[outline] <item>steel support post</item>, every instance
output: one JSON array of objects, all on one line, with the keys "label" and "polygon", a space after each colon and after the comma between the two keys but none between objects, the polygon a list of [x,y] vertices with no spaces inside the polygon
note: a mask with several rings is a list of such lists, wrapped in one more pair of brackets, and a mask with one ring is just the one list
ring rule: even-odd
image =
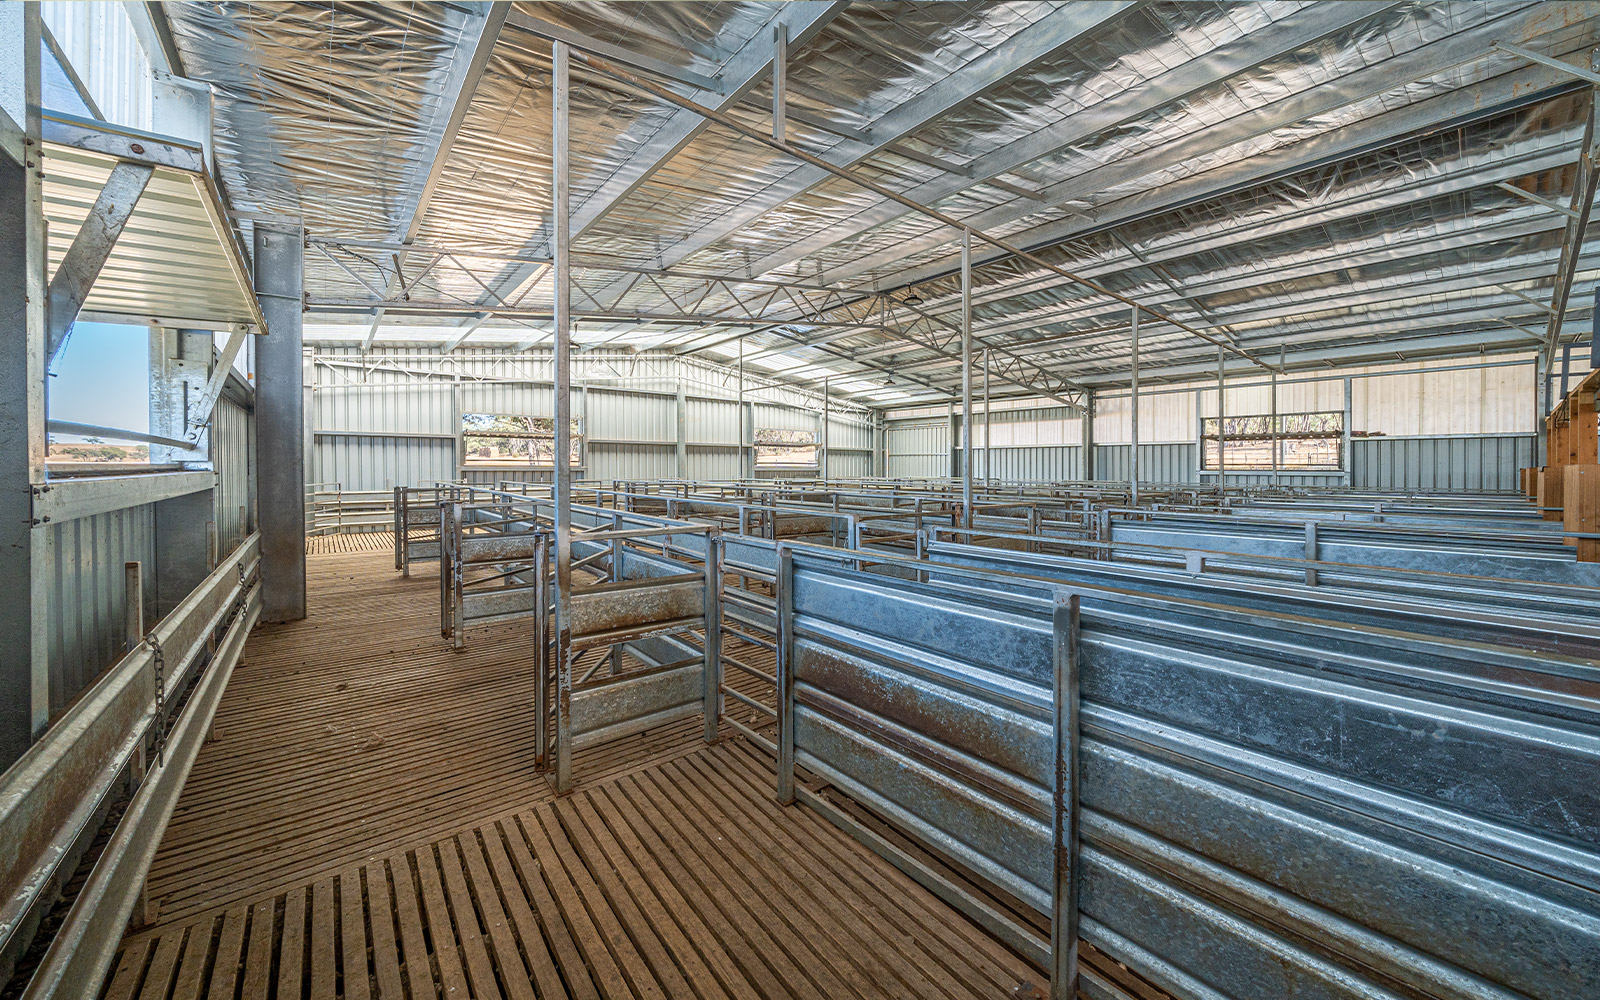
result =
[{"label": "steel support post", "polygon": [[1053,618],[1054,645],[1053,724],[1054,739],[1053,850],[1053,874],[1050,953],[1050,1000],[1075,1000],[1078,994],[1079,903],[1081,879],[1079,849],[1079,680],[1078,644],[1080,624],[1080,604],[1078,595],[1058,591],[1054,601]]},{"label": "steel support post", "polygon": [[1344,470],[1345,488],[1353,488],[1353,459],[1352,436],[1353,414],[1353,378],[1345,377],[1343,381],[1343,423],[1341,439],[1341,459]]},{"label": "steel support post", "polygon": [[740,480],[754,478],[753,464],[750,460],[750,440],[752,433],[747,417],[745,395],[745,368],[744,363],[745,341],[742,336],[738,342],[737,414],[739,441],[739,476]]},{"label": "steel support post", "polygon": [[829,479],[830,414],[830,401],[831,379],[825,377],[824,381],[820,433],[819,476],[825,482]]},{"label": "steel support post", "polygon": [[1217,374],[1218,397],[1217,414],[1217,428],[1218,454],[1216,472],[1219,492],[1225,490],[1226,482],[1225,443],[1225,353],[1220,347],[1218,351]]},{"label": "steel support post", "polygon": [[[1280,434],[1278,434],[1278,372],[1274,371],[1270,385],[1270,392],[1272,392],[1272,486],[1283,486],[1283,456],[1277,452],[1280,444]],[[1283,368],[1283,359],[1286,355],[1282,344],[1278,344],[1278,368]]]},{"label": "steel support post", "polygon": [[1545,418],[1550,408],[1549,402],[1550,384],[1548,360],[1542,350],[1535,358],[1535,397],[1534,401],[1535,417],[1536,457],[1535,466],[1544,467],[1548,460],[1548,426]]},{"label": "steel support post", "polygon": [[706,540],[705,583],[706,590],[705,607],[703,696],[704,740],[709,743],[715,742],[719,736],[720,713],[722,694],[721,615],[722,563],[723,537],[707,535]]},{"label": "steel support post", "polygon": [[1132,504],[1136,506],[1139,502],[1139,483],[1140,479],[1139,452],[1139,337],[1140,311],[1135,306],[1130,312],[1131,332],[1130,402],[1131,434],[1130,457],[1130,497]]},{"label": "steel support post", "polygon": [[0,64],[0,110],[24,135],[20,162],[0,151],[0,771],[15,761],[45,729],[49,715],[48,612],[48,525],[34,524],[33,491],[43,484],[46,435],[46,257],[40,157],[40,17],[37,3],[0,4]]},{"label": "steel support post", "polygon": [[685,383],[680,372],[677,382],[675,416],[675,460],[676,478],[683,480],[689,479],[686,432],[687,408]]},{"label": "steel support post", "polygon": [[958,479],[960,475],[959,464],[959,452],[957,446],[959,434],[955,413],[955,403],[947,403],[947,441],[948,451],[947,456],[948,478],[952,480]]},{"label": "steel support post", "polygon": [[776,796],[780,804],[789,805],[795,801],[795,755],[794,714],[793,557],[788,545],[780,545],[777,550],[777,564],[775,582],[776,624],[776,696],[777,718]]},{"label": "steel support post", "polygon": [[972,527],[972,435],[973,427],[972,412],[972,254],[970,229],[963,228],[961,246],[961,338],[962,390],[962,454],[961,469],[962,491],[962,526],[968,528]]},{"label": "steel support post", "polygon": [[992,450],[991,427],[990,370],[990,349],[986,347],[982,353],[983,375],[983,427],[984,485],[986,490],[992,488]]},{"label": "steel support post", "polygon": [[304,232],[299,224],[256,220],[254,230],[255,289],[268,330],[257,346],[258,384],[256,406],[259,493],[258,516],[261,534],[262,621],[287,622],[306,617],[304,397],[304,370],[302,325]]},{"label": "steel support post", "polygon": [[[570,320],[570,162],[568,114],[570,97],[569,52],[567,44],[554,41],[552,51],[553,246],[554,342],[553,346],[555,450],[554,461],[555,606],[557,701],[555,784],[558,795],[571,789],[571,719],[570,604],[572,579],[570,428]],[[680,473],[682,468],[682,431],[683,391],[680,379],[678,396]]]},{"label": "steel support post", "polygon": [[1093,394],[1089,392],[1086,396],[1080,422],[1082,480],[1093,482],[1098,478],[1095,459],[1095,441],[1094,426],[1096,405]]},{"label": "steel support post", "polygon": [[788,35],[787,25],[780,23],[774,27],[774,45],[772,65],[772,137],[779,142],[786,141],[787,95],[787,57]]}]

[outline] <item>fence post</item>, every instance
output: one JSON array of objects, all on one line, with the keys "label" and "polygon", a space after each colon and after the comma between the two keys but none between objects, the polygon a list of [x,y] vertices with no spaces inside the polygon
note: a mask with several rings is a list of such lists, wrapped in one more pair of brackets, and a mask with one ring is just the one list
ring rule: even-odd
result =
[{"label": "fence post", "polygon": [[1051,927],[1051,1000],[1076,1000],[1078,980],[1080,866],[1079,855],[1079,595],[1064,591],[1056,592],[1053,611],[1054,653],[1054,726],[1053,873]]},{"label": "fence post", "polygon": [[536,576],[535,598],[536,602],[535,637],[538,644],[534,706],[535,714],[535,742],[536,746],[535,765],[541,768],[548,766],[549,677],[549,638],[550,602],[548,565],[549,557],[547,536],[541,532],[537,539],[535,548]]},{"label": "fence post", "polygon": [[723,538],[708,535],[706,545],[705,651],[703,686],[704,712],[704,738],[707,743],[715,742],[719,735],[722,676],[721,639],[721,603]]},{"label": "fence post", "polygon": [[[1307,560],[1316,561],[1319,557],[1319,547],[1316,521],[1308,521],[1305,526],[1305,556]],[[1316,568],[1308,567],[1305,573],[1305,584],[1313,586],[1318,585],[1318,574]]]},{"label": "fence post", "polygon": [[779,545],[776,580],[777,632],[776,670],[778,719],[777,747],[777,798],[780,804],[789,805],[795,801],[794,772],[795,740],[794,736],[793,629],[793,553],[787,545]]}]

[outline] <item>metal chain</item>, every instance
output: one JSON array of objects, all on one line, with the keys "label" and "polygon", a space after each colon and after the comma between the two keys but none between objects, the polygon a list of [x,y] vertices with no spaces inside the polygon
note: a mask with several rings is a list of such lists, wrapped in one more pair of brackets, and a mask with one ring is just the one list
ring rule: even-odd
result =
[{"label": "metal chain", "polygon": [[156,634],[152,632],[145,637],[145,642],[152,649],[155,687],[155,714],[157,766],[164,766],[164,749],[166,741],[165,694],[165,666],[164,651]]}]

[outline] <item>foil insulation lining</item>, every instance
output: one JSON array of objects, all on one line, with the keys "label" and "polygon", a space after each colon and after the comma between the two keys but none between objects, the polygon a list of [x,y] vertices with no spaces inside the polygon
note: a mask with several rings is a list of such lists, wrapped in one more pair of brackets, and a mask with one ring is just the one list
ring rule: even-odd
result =
[{"label": "foil insulation lining", "polygon": [[[1223,190],[1256,161],[1512,70],[1516,61],[1492,56],[1454,64],[1427,78],[1372,92],[1366,76],[1387,63],[1464,34],[1514,23],[1531,32],[1538,7],[1525,3],[1366,3],[1364,17],[1200,87],[1169,86],[1195,64],[1250,45],[1252,38],[1327,16],[1327,3],[1141,3],[1107,20],[1056,53],[899,138],[904,147],[966,171],[1006,147],[1135,91],[1153,91],[1161,101],[1001,174],[1008,183],[1044,193],[1043,203],[884,148],[858,160],[859,172],[899,191],[945,193],[936,207],[1017,239],[1046,228],[1091,230],[1059,241],[1046,256],[1202,327],[1222,326],[1243,341],[1291,336],[1359,339],[1352,311],[1376,306],[1452,329],[1476,301],[1463,286],[1503,267],[1552,267],[1561,243],[1558,219],[1480,179],[1492,171],[1556,199],[1583,132],[1582,102],[1561,96],[1151,214],[1097,230],[1095,214],[1202,175]],[[223,183],[240,214],[297,214],[316,236],[366,240],[396,239],[433,167],[451,79],[482,16],[468,4],[166,4],[185,70],[216,91],[216,154]],[[577,239],[575,252],[730,275],[777,265],[771,276],[893,287],[908,272],[949,267],[954,233],[837,178],[795,190],[795,162],[716,126],[703,128]],[[852,139],[917,95],[1006,45],[1019,32],[1060,12],[1060,3],[850,3],[790,57],[789,103],[802,117],[830,121],[835,132],[792,119],[788,135],[819,155],[850,159],[884,138]],[[549,241],[550,99],[548,43],[507,27],[475,89],[416,240],[463,253],[529,254]],[[1125,309],[1021,260],[1007,259],[978,268],[980,330],[995,343],[1048,348],[1038,359],[1093,369],[1126,363]],[[517,11],[713,78],[740,48],[768,40],[777,6],[763,3],[517,3]],[[686,114],[579,70],[571,96],[574,213]],[[551,293],[547,269],[484,261],[439,262],[410,291],[418,299],[548,305]],[[658,312],[699,286],[683,278],[631,283],[617,272],[579,270],[580,295],[624,311]],[[366,298],[389,264],[378,254],[340,266],[309,253],[308,293],[321,298]],[[1539,30],[1569,46],[1595,43],[1594,21],[1564,13],[1582,5],[1549,4]],[[756,128],[770,129],[770,87],[763,77],[729,113]],[[953,282],[935,275],[917,288],[929,312],[953,317]],[[1278,127],[1247,128],[1299,100],[1318,110]],[[834,346],[862,352],[891,343],[881,332],[866,330]],[[1153,324],[1146,336],[1154,354],[1188,336]],[[616,343],[666,343],[674,332],[661,326]],[[797,350],[791,363],[843,363],[821,351]],[[783,336],[752,334],[746,350],[789,344]],[[540,324],[490,320],[485,330],[514,326],[510,339]],[[590,323],[597,337],[626,331],[628,324]],[[713,294],[697,312],[737,307]],[[716,98],[679,83],[673,88],[709,104]],[[899,361],[936,357],[909,344]],[[759,214],[742,203],[782,196]]]}]

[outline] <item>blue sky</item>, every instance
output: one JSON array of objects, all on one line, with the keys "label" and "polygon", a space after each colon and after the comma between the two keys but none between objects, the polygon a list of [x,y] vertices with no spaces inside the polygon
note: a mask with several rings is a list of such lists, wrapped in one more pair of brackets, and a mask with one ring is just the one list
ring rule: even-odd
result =
[{"label": "blue sky", "polygon": [[54,366],[48,384],[49,418],[140,431],[148,431],[148,330],[144,327],[77,322],[65,348]]}]

